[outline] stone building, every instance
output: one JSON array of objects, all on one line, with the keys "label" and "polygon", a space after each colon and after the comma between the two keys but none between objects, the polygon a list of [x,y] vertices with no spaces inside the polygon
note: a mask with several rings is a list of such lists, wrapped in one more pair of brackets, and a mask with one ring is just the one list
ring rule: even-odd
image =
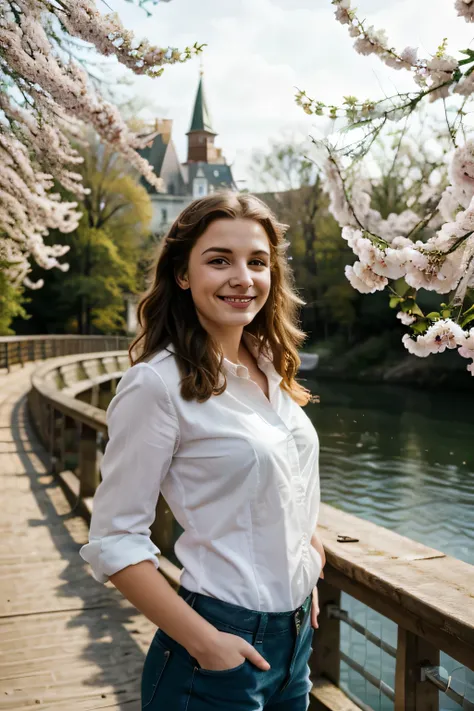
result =
[{"label": "stone building", "polygon": [[152,230],[157,233],[162,231],[173,222],[181,210],[195,198],[207,195],[219,189],[226,188],[237,190],[232,174],[231,167],[226,162],[221,149],[215,145],[216,132],[213,128],[204,91],[203,80],[201,73],[193,110],[189,131],[187,132],[188,142],[186,162],[181,163],[172,139],[172,119],[156,119],[153,130],[158,132],[151,144],[139,152],[152,164],[156,174],[164,180],[163,192],[158,192],[143,179],[143,183],[149,192],[153,206]]}]

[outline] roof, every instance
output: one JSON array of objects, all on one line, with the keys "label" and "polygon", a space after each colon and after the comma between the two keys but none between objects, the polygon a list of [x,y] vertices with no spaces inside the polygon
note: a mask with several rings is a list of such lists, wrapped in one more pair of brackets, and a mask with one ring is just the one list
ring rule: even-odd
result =
[{"label": "roof", "polygon": [[199,83],[194,108],[191,124],[189,131],[206,131],[217,135],[213,129],[204,93],[203,82],[201,76]]},{"label": "roof", "polygon": [[198,177],[203,177],[207,179],[209,185],[217,189],[222,188],[237,189],[232,176],[231,167],[226,164],[210,164],[202,162],[195,162],[187,165],[188,173],[188,184],[191,190],[194,178]]},{"label": "roof", "polygon": [[151,164],[156,175],[160,177],[162,167],[168,144],[168,143],[163,140],[163,134],[157,134],[154,139],[152,145],[139,150],[139,154]]}]

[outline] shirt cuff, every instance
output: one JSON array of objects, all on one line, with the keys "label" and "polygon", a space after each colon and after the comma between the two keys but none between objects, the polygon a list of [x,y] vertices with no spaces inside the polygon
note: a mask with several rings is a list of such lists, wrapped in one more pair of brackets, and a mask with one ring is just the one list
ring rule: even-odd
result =
[{"label": "shirt cuff", "polygon": [[89,543],[82,546],[79,552],[82,558],[91,565],[93,578],[101,583],[105,583],[109,580],[109,576],[130,565],[136,564],[144,560],[150,560],[158,570],[159,566],[159,561],[157,557],[162,551],[154,544],[149,537],[142,534],[129,534],[125,533],[99,538],[90,538]]}]

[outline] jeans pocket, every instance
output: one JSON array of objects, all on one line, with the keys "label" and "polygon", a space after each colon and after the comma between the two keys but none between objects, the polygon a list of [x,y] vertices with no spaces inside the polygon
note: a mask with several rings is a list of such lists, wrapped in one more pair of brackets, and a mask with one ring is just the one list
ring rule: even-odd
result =
[{"label": "jeans pocket", "polygon": [[221,676],[235,673],[242,669],[248,661],[246,657],[243,662],[239,665],[235,667],[229,669],[219,670],[210,670],[203,668],[199,666],[196,667],[196,671],[201,674],[208,676]]},{"label": "jeans pocket", "polygon": [[141,705],[142,711],[150,705],[155,695],[165,668],[170,658],[171,650],[166,648],[155,634],[145,659],[142,675],[141,684]]},{"label": "jeans pocket", "polygon": [[[224,622],[213,619],[207,618],[210,623],[219,631],[237,636],[251,644],[253,640],[253,636],[251,632],[239,630]],[[196,672],[208,676],[223,676],[233,674],[243,669],[250,662],[246,657],[242,663],[232,668],[220,670],[210,670],[203,668],[196,663]]]}]

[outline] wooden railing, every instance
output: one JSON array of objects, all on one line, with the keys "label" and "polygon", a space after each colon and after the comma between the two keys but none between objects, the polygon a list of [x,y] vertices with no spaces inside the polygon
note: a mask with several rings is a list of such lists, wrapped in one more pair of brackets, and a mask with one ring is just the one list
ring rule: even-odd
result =
[{"label": "wooden railing", "polygon": [[[474,567],[443,553],[328,505],[322,504],[318,527],[327,555],[324,579],[318,582],[320,607],[319,628],[315,633],[310,663],[313,685],[311,709],[349,711],[369,707],[339,687],[341,660],[357,671],[394,703],[395,711],[437,711],[439,707],[439,690],[443,691],[463,709],[473,709],[474,705],[456,688],[451,679],[445,679],[439,665],[440,649],[470,670],[474,670]],[[86,518],[90,518],[95,490],[100,480],[100,458],[107,440],[107,429],[104,409],[99,407],[101,397],[109,402],[117,380],[128,365],[127,353],[118,351],[65,357],[39,366],[33,375],[29,403],[31,415],[39,435],[51,454],[51,465],[72,501]],[[394,658],[395,672],[394,688],[376,677],[341,650],[341,625],[348,625],[364,634],[366,639]],[[160,569],[175,588],[179,586],[180,570],[173,560],[173,546],[178,531],[176,523],[164,499],[160,496],[151,536],[161,550]],[[346,593],[399,625],[397,640],[393,646],[372,633],[341,609],[341,592]]]},{"label": "wooden railing", "polygon": [[80,353],[108,351],[109,350],[127,349],[130,339],[122,336],[86,336],[64,335],[36,335],[32,336],[0,336],[0,370],[5,369],[10,372],[11,367],[18,364],[22,366],[29,361],[43,360],[54,357]]}]

